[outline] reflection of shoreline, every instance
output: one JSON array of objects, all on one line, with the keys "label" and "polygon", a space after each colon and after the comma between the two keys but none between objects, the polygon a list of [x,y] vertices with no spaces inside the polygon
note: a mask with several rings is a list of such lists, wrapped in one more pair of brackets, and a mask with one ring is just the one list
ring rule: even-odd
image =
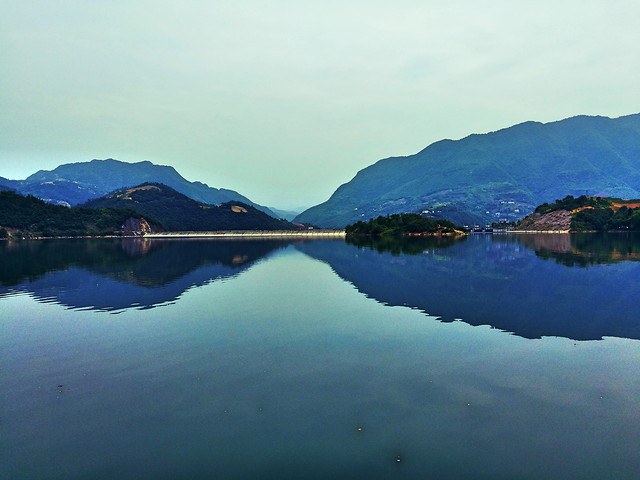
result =
[{"label": "reflection of shoreline", "polygon": [[568,266],[585,266],[593,264],[605,264],[640,260],[640,234],[627,232],[617,233],[573,233],[562,235],[513,235],[517,242],[535,251],[536,255],[545,259],[553,259],[558,263]]}]

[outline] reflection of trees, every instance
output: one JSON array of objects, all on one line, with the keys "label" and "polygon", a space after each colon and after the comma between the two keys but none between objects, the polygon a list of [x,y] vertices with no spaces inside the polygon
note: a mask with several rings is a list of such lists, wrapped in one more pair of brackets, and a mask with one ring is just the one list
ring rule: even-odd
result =
[{"label": "reflection of trees", "polygon": [[64,270],[75,267],[90,271],[123,282],[151,287],[166,284],[202,266],[214,264],[242,269],[274,250],[283,246],[286,242],[265,240],[240,242],[200,240],[172,241],[143,239],[78,239],[5,242],[0,243],[0,286],[14,286],[26,281],[34,281],[49,272]]},{"label": "reflection of trees", "polygon": [[464,241],[467,237],[438,236],[418,237],[396,236],[381,236],[377,237],[365,236],[356,236],[354,237],[347,237],[346,242],[361,248],[364,247],[381,252],[389,252],[393,255],[398,255],[402,254],[415,255],[420,254],[427,250],[436,249],[443,249],[451,247],[457,242]]},{"label": "reflection of trees", "polygon": [[572,267],[577,266],[583,267],[595,264],[608,264],[623,261],[640,261],[640,233],[579,233],[577,234],[551,234],[529,235],[515,235],[516,240],[535,251],[537,256],[546,259],[552,259],[560,264]]}]

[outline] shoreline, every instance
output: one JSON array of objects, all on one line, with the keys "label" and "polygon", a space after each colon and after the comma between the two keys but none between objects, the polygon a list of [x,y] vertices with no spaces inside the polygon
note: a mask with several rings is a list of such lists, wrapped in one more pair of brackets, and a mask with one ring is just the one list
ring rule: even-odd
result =
[{"label": "shoreline", "polygon": [[540,233],[547,234],[557,234],[580,233],[589,233],[587,232],[573,232],[569,230],[495,230],[491,233],[497,234],[495,233],[502,234],[542,234]]},{"label": "shoreline", "polygon": [[141,235],[136,235],[137,238],[344,238],[346,234],[344,230],[334,229],[314,229],[312,230],[294,230],[290,231],[282,230],[273,231],[263,230],[244,230],[210,231],[202,232],[196,231],[172,232],[145,233]]},{"label": "shoreline", "polygon": [[313,229],[311,230],[277,230],[273,231],[265,230],[236,230],[214,231],[179,231],[150,233],[140,232],[129,232],[129,234],[119,235],[93,235],[71,236],[58,236],[46,237],[42,236],[24,237],[16,237],[0,238],[0,241],[31,240],[68,239],[96,239],[100,238],[111,239],[179,239],[198,238],[235,239],[250,238],[254,239],[303,238],[345,238],[345,231],[338,229]]}]

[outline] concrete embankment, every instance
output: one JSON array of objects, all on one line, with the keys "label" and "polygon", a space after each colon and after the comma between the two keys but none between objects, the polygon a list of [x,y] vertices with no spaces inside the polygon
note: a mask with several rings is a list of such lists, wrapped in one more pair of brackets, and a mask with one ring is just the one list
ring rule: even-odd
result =
[{"label": "concrete embankment", "polygon": [[291,231],[283,230],[276,231],[260,230],[241,230],[197,232],[192,231],[180,232],[171,232],[145,233],[143,238],[345,238],[345,230],[311,229],[313,230],[295,230]]}]

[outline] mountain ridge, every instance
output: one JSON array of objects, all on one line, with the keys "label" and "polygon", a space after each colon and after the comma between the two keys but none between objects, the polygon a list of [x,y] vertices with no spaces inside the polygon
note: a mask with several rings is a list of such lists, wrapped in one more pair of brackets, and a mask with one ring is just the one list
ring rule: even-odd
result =
[{"label": "mountain ridge", "polygon": [[485,134],[471,134],[459,140],[444,139],[433,143],[413,155],[382,159],[361,170],[349,181],[340,186],[326,202],[310,208],[296,217],[295,222],[315,224],[319,226],[337,228],[356,221],[394,213],[422,212],[434,218],[445,218],[464,224],[489,223],[500,220],[515,220],[532,211],[536,205],[570,194],[605,193],[609,196],[635,198],[640,195],[640,113],[616,118],[582,115],[547,123],[529,121]]},{"label": "mountain ridge", "polygon": [[30,175],[24,180],[12,180],[7,185],[24,194],[30,194],[49,202],[70,205],[77,205],[94,198],[98,198],[120,188],[135,186],[145,182],[156,182],[164,184],[189,197],[196,201],[209,204],[218,204],[230,201],[239,201],[255,207],[273,217],[278,218],[276,214],[267,207],[257,204],[234,190],[212,187],[200,181],[190,182],[180,175],[174,167],[166,165],[157,165],[147,160],[131,163],[109,158],[104,160],[94,159],[90,161],[62,164],[52,170],[40,170]]},{"label": "mountain ridge", "polygon": [[231,201],[215,205],[198,202],[167,185],[155,182],[146,182],[134,187],[119,189],[112,192],[105,196],[85,202],[79,207],[90,208],[96,208],[129,209],[137,212],[140,216],[152,218],[159,222],[165,230],[176,231],[242,230],[251,230],[255,229],[266,230],[295,229],[293,225],[288,222],[274,218],[269,215],[246,203],[237,201]]}]

